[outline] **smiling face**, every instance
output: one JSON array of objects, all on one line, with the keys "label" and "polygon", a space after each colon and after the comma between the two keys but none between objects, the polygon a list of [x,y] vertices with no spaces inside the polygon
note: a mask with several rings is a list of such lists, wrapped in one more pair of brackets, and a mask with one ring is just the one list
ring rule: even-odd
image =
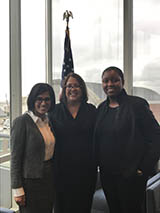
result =
[{"label": "smiling face", "polygon": [[38,116],[39,117],[43,117],[45,114],[46,113],[49,111],[51,104],[50,96],[48,91],[45,92],[37,96],[34,106],[34,114]]},{"label": "smiling face", "polygon": [[65,88],[66,86],[66,90],[65,92],[67,100],[67,103],[80,103],[81,101],[82,93],[81,88],[79,83],[75,78],[71,77],[70,76],[67,82]]},{"label": "smiling face", "polygon": [[122,79],[118,73],[116,71],[112,70],[110,71],[108,71],[104,72],[103,76],[102,77],[102,87],[107,96],[111,98],[115,98],[120,92],[123,88],[123,83]]}]

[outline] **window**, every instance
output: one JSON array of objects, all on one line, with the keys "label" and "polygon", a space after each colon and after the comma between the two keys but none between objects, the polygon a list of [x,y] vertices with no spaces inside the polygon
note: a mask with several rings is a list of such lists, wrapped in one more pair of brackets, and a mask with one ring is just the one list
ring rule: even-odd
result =
[{"label": "window", "polygon": [[[77,74],[80,74],[87,83],[89,95],[89,101],[97,105],[104,98],[104,94],[101,88],[101,74],[104,69],[109,66],[114,65],[123,68],[123,0],[116,0],[110,1],[102,0],[99,5],[99,1],[93,0],[71,1],[62,0],[57,1],[53,1],[53,79],[60,79],[61,77],[64,49],[64,39],[65,35],[66,21],[63,21],[63,14],[67,9],[73,13],[73,18],[74,19],[70,18],[69,22],[71,45],[74,63],[74,69]],[[55,80],[54,84],[54,88],[57,94],[58,92],[57,87],[61,84]],[[57,95],[56,99],[58,99],[58,93]]]},{"label": "window", "polygon": [[[9,50],[9,0],[4,0],[0,1],[0,25],[2,28],[0,35],[0,59],[1,57],[0,66],[1,70],[0,87],[0,156],[1,156],[8,153],[9,151],[9,139],[8,141],[9,135],[9,122],[10,124],[9,115],[10,106],[9,99]],[[2,136],[6,135],[5,136],[5,137]]]},{"label": "window", "polygon": [[133,61],[134,69],[133,73],[134,77],[134,94],[146,98],[149,102],[152,110],[156,118],[160,123],[160,58],[159,54],[160,44],[160,31],[158,27],[158,23],[160,22],[159,9],[160,11],[160,2],[155,0],[150,0],[146,1],[144,0],[138,1],[140,0],[134,0],[134,9],[133,7],[134,15],[134,56]]},{"label": "window", "polygon": [[43,0],[21,0],[21,16],[22,46],[22,93],[23,101],[22,99],[23,107],[22,112],[26,111],[26,98],[34,84],[41,82],[45,82],[45,1]]}]

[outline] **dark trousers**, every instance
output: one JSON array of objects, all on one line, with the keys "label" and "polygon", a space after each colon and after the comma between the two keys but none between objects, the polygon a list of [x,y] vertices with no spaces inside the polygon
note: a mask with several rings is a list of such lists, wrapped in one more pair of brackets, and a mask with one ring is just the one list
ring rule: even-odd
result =
[{"label": "dark trousers", "polygon": [[58,196],[56,193],[56,198],[55,209],[55,213],[89,213],[91,212],[91,208],[92,202],[93,193],[90,193],[86,191],[80,191],[75,193],[74,191],[69,189],[67,193],[62,192],[61,194],[60,192]]},{"label": "dark trousers", "polygon": [[56,184],[56,188],[57,188],[56,192],[55,209],[54,213],[90,213],[91,211],[92,202],[93,196],[95,190],[96,178],[96,174],[85,176],[79,173],[78,173],[71,172],[66,174],[66,173],[61,176],[60,175],[58,181]]},{"label": "dark trousers", "polygon": [[118,175],[112,175],[102,172],[101,173],[101,179],[102,185],[106,199],[108,203],[110,211],[110,213],[144,213],[144,204],[146,185],[147,181],[147,177],[134,175],[134,176],[127,178],[122,177],[124,176]]},{"label": "dark trousers", "polygon": [[52,213],[55,197],[54,177],[53,176],[53,162],[51,161],[47,161],[49,162],[44,162],[44,171],[43,178],[35,179],[29,179],[31,178],[24,179],[24,188],[26,199],[26,206],[24,207],[20,207],[20,213]]}]

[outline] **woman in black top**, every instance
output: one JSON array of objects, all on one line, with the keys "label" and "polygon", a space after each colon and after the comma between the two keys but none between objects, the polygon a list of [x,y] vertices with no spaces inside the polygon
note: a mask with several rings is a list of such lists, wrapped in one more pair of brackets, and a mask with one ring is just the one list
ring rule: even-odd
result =
[{"label": "woman in black top", "polygon": [[142,213],[142,207],[146,186],[147,179],[151,175],[160,155],[160,127],[149,108],[147,101],[139,97],[129,96],[124,89],[124,77],[122,71],[116,67],[110,67],[105,69],[102,75],[102,87],[108,98],[98,107],[98,111],[96,129],[95,133],[96,143],[97,158],[100,169],[100,175],[104,192],[110,209],[110,213]]},{"label": "woman in black top", "polygon": [[86,86],[82,78],[78,75],[74,73],[70,73],[66,78],[62,92],[60,103],[56,105],[55,109],[51,116],[51,122],[55,129],[56,133],[56,141],[57,139],[55,154],[55,158],[57,170],[56,185],[56,203],[55,212],[62,213],[89,213],[91,208],[93,193],[94,193],[96,178],[96,169],[94,165],[93,150],[93,131],[95,122],[96,112],[96,108],[92,104],[88,104],[87,101],[88,100]]}]

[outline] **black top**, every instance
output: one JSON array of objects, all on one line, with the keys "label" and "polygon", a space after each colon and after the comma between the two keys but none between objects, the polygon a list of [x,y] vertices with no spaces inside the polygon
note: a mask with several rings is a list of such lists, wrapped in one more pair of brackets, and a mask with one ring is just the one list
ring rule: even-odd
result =
[{"label": "black top", "polygon": [[97,129],[97,139],[100,143],[99,144],[99,163],[101,170],[104,169],[109,173],[118,174],[121,172],[121,167],[123,159],[123,152],[122,154],[123,146],[124,146],[123,141],[117,141],[117,139],[115,133],[115,128],[116,117],[118,110],[119,107],[113,108],[108,107],[108,109],[106,113],[105,113],[102,121],[99,125]]},{"label": "black top", "polygon": [[93,163],[93,132],[95,123],[96,113],[96,108],[91,104],[83,103],[80,107],[78,112],[76,118],[73,118],[67,107],[62,103],[56,105],[55,111],[51,114],[51,121],[55,129],[56,135],[55,157],[58,164],[58,168],[59,174],[66,176],[67,175],[78,176],[79,178],[87,175],[92,167]]}]

